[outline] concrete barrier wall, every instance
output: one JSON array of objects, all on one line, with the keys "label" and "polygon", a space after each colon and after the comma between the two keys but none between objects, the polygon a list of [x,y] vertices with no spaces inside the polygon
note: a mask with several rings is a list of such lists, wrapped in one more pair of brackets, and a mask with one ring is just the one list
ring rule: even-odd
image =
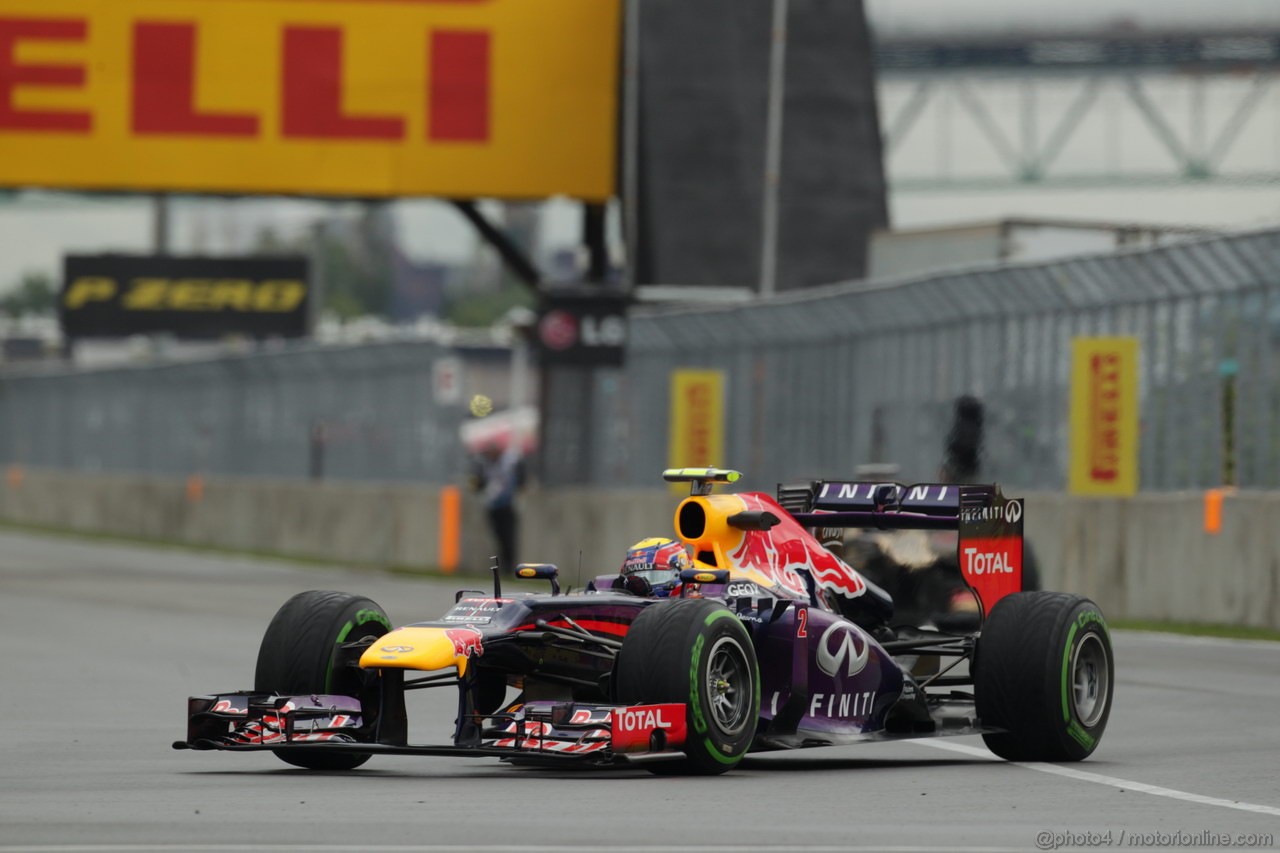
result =
[{"label": "concrete barrier wall", "polygon": [[[439,488],[393,485],[234,479],[207,479],[197,500],[183,480],[121,475],[11,470],[0,490],[0,518],[21,523],[233,549],[377,565],[437,569],[441,544]],[[1129,499],[1085,499],[1056,494],[1027,494],[1027,536],[1039,559],[1044,587],[1089,594],[1113,617],[1280,627],[1280,493],[1242,492],[1225,498],[1220,534],[1204,532],[1202,493],[1153,493]],[[566,585],[617,569],[627,546],[644,536],[670,534],[676,499],[664,490],[581,489],[527,490],[520,502],[520,559],[557,563]],[[473,495],[463,495],[459,574],[479,575],[494,552],[483,510]]]}]

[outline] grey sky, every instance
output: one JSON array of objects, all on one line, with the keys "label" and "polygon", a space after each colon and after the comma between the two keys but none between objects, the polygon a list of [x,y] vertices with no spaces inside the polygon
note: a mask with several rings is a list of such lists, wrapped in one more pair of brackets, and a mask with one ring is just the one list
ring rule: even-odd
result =
[{"label": "grey sky", "polygon": [[[884,34],[913,35],[1017,31],[1039,33],[1085,32],[1126,28],[1203,32],[1218,28],[1280,31],[1280,0],[1075,0],[1051,3],[1040,0],[864,0],[874,26]],[[1149,190],[1048,191],[1042,188],[1017,188],[1002,192],[893,194],[890,200],[893,225],[904,228],[985,221],[1011,216],[1064,218],[1204,226],[1219,228],[1248,227],[1280,222],[1280,188],[1268,185],[1238,188],[1176,186]],[[0,206],[0,290],[9,288],[25,270],[58,274],[64,252],[147,251],[150,239],[150,214],[146,200],[110,200],[51,195],[33,203]],[[310,202],[264,200],[247,202],[179,202],[175,219],[175,240],[178,251],[226,252],[244,248],[258,228],[269,223],[284,235],[302,231],[310,220],[333,207]],[[429,201],[399,202],[397,222],[411,256],[461,262],[475,251],[474,235],[449,206]],[[1280,85],[1275,85],[1246,130],[1248,137],[1231,152],[1236,159],[1254,157],[1249,166],[1280,172]],[[560,201],[547,219],[544,239],[556,245],[575,242],[581,227],[576,206]],[[890,174],[930,169],[934,153],[926,142],[917,154],[905,148],[890,161]],[[1226,91],[1219,98],[1221,110],[1229,110],[1240,94]],[[1132,145],[1130,156],[1144,156],[1141,147]],[[1012,120],[1012,113],[995,117],[1000,123]],[[1170,102],[1181,103],[1182,95],[1172,93]]]},{"label": "grey sky", "polygon": [[1275,0],[1071,0],[1065,3],[1042,0],[863,0],[870,21],[880,36],[930,36],[984,33],[1090,33],[1132,29],[1149,32],[1174,31],[1209,32],[1224,30],[1249,31],[1263,29],[1280,30],[1280,3]]}]

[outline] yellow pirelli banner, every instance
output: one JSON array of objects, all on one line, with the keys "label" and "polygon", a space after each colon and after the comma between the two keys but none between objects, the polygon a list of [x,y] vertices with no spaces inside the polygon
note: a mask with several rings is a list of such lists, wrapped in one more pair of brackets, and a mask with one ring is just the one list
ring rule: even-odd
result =
[{"label": "yellow pirelli banner", "polygon": [[724,376],[723,371],[680,369],[671,373],[669,464],[671,468],[722,466],[726,464],[724,441]]},{"label": "yellow pirelli banner", "polygon": [[422,195],[533,198],[557,194],[602,201],[613,193],[621,0],[1,0],[0,5],[0,185],[113,190],[159,190],[381,197]]},{"label": "yellow pirelli banner", "polygon": [[1137,339],[1129,337],[1075,338],[1072,343],[1071,422],[1069,492],[1082,495],[1133,495],[1138,489],[1138,425],[1139,419],[1138,370],[1139,347]]}]

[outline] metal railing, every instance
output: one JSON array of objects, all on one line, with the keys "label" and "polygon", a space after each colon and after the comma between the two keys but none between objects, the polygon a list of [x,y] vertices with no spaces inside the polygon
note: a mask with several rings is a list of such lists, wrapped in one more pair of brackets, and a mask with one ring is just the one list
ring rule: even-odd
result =
[{"label": "metal railing", "polygon": [[437,405],[432,394],[432,363],[450,349],[429,342],[393,343],[338,347],[297,346],[283,351],[162,365],[3,376],[0,382],[0,458],[9,463],[93,471],[125,471],[177,475],[197,472],[268,477],[321,477],[448,482],[464,471],[458,433],[464,407]]},{"label": "metal railing", "polygon": [[744,469],[755,487],[806,475],[848,476],[861,462],[897,463],[907,481],[937,477],[957,396],[973,394],[985,405],[983,477],[1023,488],[1065,489],[1068,461],[1071,340],[1078,336],[1125,335],[1140,340],[1140,479],[1143,490],[1198,488],[1230,483],[1244,487],[1280,487],[1280,231],[1265,231],[1067,261],[978,269],[890,282],[853,282],[735,307],[649,312],[633,318],[627,367],[551,383],[547,426],[590,403],[589,464],[573,466],[550,457],[544,468],[552,479],[562,470],[584,471],[586,482],[649,486],[667,459],[670,374],[677,368],[715,368],[726,374],[726,464]]},{"label": "metal railing", "polygon": [[[1271,230],[1068,261],[969,270],[899,281],[847,283],[730,307],[636,311],[625,368],[556,370],[543,391],[543,458],[537,468],[549,486],[569,483],[653,487],[668,458],[671,373],[679,368],[713,368],[725,372],[725,458],[715,462],[747,471],[747,486],[769,488],[779,480],[808,476],[849,476],[861,462],[897,463],[903,480],[929,480],[939,472],[956,397],[973,394],[985,404],[983,478],[1022,488],[1061,489],[1066,484],[1071,340],[1077,336],[1132,335],[1140,341],[1140,480],[1146,491],[1219,486],[1280,488],[1280,231]],[[400,480],[439,483],[457,480],[467,468],[458,428],[467,415],[461,401],[443,406],[431,394],[433,363],[453,351],[443,343],[396,342],[348,347],[299,346],[282,351],[160,366],[0,375],[0,463],[87,470]]]}]

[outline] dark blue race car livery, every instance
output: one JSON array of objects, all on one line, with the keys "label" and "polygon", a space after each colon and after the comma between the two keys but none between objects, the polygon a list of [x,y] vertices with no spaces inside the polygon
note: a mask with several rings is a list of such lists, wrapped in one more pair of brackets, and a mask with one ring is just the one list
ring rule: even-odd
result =
[{"label": "dark blue race car livery", "polygon": [[[463,590],[441,617],[394,628],[383,610],[368,598],[332,591],[305,591],[286,602],[269,625],[259,652],[253,689],[190,698],[186,737],[175,749],[272,752],[290,764],[315,769],[350,770],[379,754],[495,756],[524,762],[640,762],[655,773],[721,773],[732,768],[749,752],[880,740],[980,733],[994,753],[1012,760],[1080,761],[1094,751],[1105,729],[1112,699],[1114,661],[1106,622],[1096,604],[1078,595],[1021,590],[1023,501],[1004,497],[996,486],[812,481],[779,487],[777,494],[713,492],[741,475],[721,468],[669,469],[666,480],[691,483],[691,494],[675,508],[675,534],[693,556],[669,597],[638,595],[612,575],[599,576],[581,592],[562,594],[554,565],[522,564],[516,575],[549,583],[550,592],[504,594],[495,571],[493,591]],[[955,530],[959,565],[981,617],[976,630],[895,623],[892,599],[821,543],[841,528]],[[454,689],[458,711],[450,743],[411,744],[404,696],[410,689]]]}]

